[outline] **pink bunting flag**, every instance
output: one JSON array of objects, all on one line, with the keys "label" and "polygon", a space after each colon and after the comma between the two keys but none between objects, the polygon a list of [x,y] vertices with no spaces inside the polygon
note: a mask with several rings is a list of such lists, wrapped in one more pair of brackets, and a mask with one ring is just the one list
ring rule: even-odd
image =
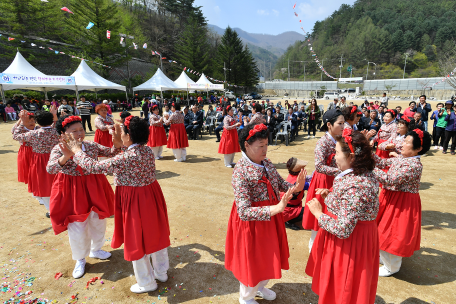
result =
[{"label": "pink bunting flag", "polygon": [[296,4],[297,4],[296,2],[293,6],[293,10],[294,9],[296,8]]},{"label": "pink bunting flag", "polygon": [[107,39],[110,39],[111,37],[111,31],[107,30],[106,33]]},{"label": "pink bunting flag", "polygon": [[155,52],[153,51],[150,52],[152,53],[150,54],[155,55]]},{"label": "pink bunting flag", "polygon": [[61,10],[72,14],[75,14],[66,7],[62,7],[64,8],[61,8]]},{"label": "pink bunting flag", "polygon": [[186,71],[187,67],[184,67],[184,71]]},{"label": "pink bunting flag", "polygon": [[9,37],[8,36],[8,41],[12,41],[16,39],[15,38]]},{"label": "pink bunting flag", "polygon": [[121,37],[120,40],[120,44],[122,44],[124,40],[124,37]]}]

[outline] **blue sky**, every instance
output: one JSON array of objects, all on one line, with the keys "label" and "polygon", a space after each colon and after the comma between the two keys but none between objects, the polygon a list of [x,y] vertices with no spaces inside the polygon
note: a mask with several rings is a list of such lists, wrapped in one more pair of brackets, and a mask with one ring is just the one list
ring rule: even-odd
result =
[{"label": "blue sky", "polygon": [[[315,21],[322,20],[329,16],[344,3],[352,5],[356,0],[309,0],[305,1],[285,0],[230,0],[226,1],[216,0],[195,0],[195,5],[202,6],[203,13],[210,23],[225,29],[228,25],[232,27],[238,27],[250,33],[270,34],[275,35],[289,31],[294,31],[302,33],[299,19],[301,19],[301,23],[305,30],[310,32],[315,24]],[[299,16],[297,19],[293,13],[293,6],[296,2],[296,11]]]},{"label": "blue sky", "polygon": [[[228,26],[240,28],[251,33],[260,33],[276,35],[288,31],[295,31],[303,33],[300,27],[299,19],[301,19],[303,28],[307,31],[311,31],[315,22],[319,20],[323,20],[329,16],[343,4],[347,4],[352,5],[356,0],[309,0],[305,1],[285,0],[230,0],[226,1],[216,0],[195,0],[195,5],[199,6],[203,6],[202,10],[207,19],[209,24],[213,24],[225,29]],[[296,11],[300,17],[296,18],[293,12],[293,6],[296,2]]]}]

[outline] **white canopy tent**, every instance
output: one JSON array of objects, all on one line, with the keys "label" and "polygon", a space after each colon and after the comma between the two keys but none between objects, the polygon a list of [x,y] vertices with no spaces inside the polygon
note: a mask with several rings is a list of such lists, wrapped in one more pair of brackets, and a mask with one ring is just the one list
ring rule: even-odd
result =
[{"label": "white canopy tent", "polygon": [[[85,90],[97,92],[97,90],[108,89],[112,89],[126,91],[126,87],[107,80],[99,75],[90,68],[84,60],[82,60],[76,71],[70,76],[74,76],[76,85],[76,92],[77,96],[79,91]],[[79,100],[79,96],[77,99]],[[127,98],[128,101],[128,95]]]},{"label": "white canopy tent", "polygon": [[41,72],[31,65],[18,51],[13,61],[7,69],[1,74],[2,76],[0,83],[3,99],[4,97],[4,90],[22,89],[40,91],[46,94],[48,91],[66,89],[75,90],[75,85],[73,77],[63,76],[57,76],[47,75]]},{"label": "white canopy tent", "polygon": [[178,90],[183,88],[180,88],[171,80],[164,74],[160,68],[158,68],[156,72],[153,76],[153,77],[148,80],[142,84],[138,86],[133,88],[133,91],[140,91],[145,90],[160,91],[162,99],[163,97],[163,93],[161,92],[168,90]]},{"label": "white canopy tent", "polygon": [[203,73],[200,78],[196,83],[197,84],[205,84],[209,85],[212,84],[206,77],[204,73]]},{"label": "white canopy tent", "polygon": [[195,82],[190,78],[188,76],[185,71],[182,71],[182,72],[178,79],[177,79],[173,82],[180,88],[177,90],[186,90],[187,92],[187,100],[188,98],[188,84],[195,84]]}]

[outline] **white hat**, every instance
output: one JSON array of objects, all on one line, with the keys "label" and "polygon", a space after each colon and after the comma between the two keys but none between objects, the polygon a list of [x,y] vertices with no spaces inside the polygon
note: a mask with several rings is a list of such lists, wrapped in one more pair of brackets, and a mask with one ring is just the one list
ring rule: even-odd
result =
[{"label": "white hat", "polygon": [[108,101],[107,100],[103,100],[103,104],[108,104]]}]

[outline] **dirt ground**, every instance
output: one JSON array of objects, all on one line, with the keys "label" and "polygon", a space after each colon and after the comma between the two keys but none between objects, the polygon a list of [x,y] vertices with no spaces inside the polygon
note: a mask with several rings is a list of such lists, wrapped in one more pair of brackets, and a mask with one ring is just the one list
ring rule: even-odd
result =
[{"label": "dirt ground", "polygon": [[[202,140],[190,141],[187,162],[174,163],[171,150],[164,148],[164,159],[156,163],[157,177],[167,201],[172,244],[169,250],[170,265],[168,282],[159,284],[159,290],[147,294],[135,295],[129,291],[130,286],[136,283],[131,262],[124,261],[122,249],[112,250],[110,246],[114,222],[109,218],[104,249],[113,253],[109,260],[103,261],[87,258],[86,275],[75,281],[72,276],[74,265],[66,232],[54,236],[49,220],[45,216],[45,210],[27,191],[26,185],[17,182],[16,158],[19,144],[12,140],[10,132],[13,123],[0,123],[0,154],[2,177],[0,195],[0,303],[12,299],[46,299],[50,302],[63,303],[238,303],[239,282],[224,267],[224,246],[227,223],[233,201],[233,190],[230,183],[232,170],[224,167],[221,155],[217,154],[218,145],[215,141],[215,136],[204,135]],[[391,303],[456,303],[456,248],[454,244],[456,237],[455,181],[456,157],[432,149],[422,160],[424,168],[420,191],[422,202],[422,230],[421,249],[409,258],[405,258],[400,272],[390,278],[379,278],[376,304]],[[308,242],[311,232],[287,230],[290,250],[290,270],[284,271],[282,279],[269,281],[268,286],[278,293],[274,303],[318,303],[318,298],[311,290],[311,278],[304,273],[308,257]],[[276,165],[281,175],[286,179],[287,173],[285,162],[292,156],[309,161],[308,172],[314,171],[313,154],[317,139],[305,140],[301,130],[298,139],[290,145],[270,146],[268,156]],[[390,101],[390,107],[400,104],[405,109],[407,102]],[[101,278],[87,288],[87,282],[94,277]],[[64,275],[56,281],[55,276],[59,272]],[[92,140],[94,133],[89,133],[86,138]],[[259,304],[268,302],[258,298]]]}]

